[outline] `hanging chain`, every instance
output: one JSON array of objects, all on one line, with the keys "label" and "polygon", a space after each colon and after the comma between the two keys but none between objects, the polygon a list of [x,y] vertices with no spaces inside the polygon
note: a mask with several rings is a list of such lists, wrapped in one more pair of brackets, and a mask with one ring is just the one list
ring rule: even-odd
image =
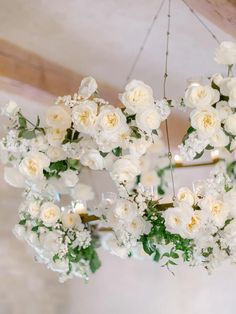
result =
[{"label": "hanging chain", "polygon": [[187,7],[190,11],[200,23],[207,31],[213,38],[219,45],[220,43],[220,41],[219,40],[209,27],[207,25],[199,16],[188,3],[184,0],[182,0],[183,2]]},{"label": "hanging chain", "polygon": [[125,81],[125,86],[131,78],[134,71],[138,62],[145,47],[148,39],[151,33],[156,21],[159,16],[165,1],[166,0],[162,0],[162,1],[155,14],[150,25],[147,30],[147,31],[143,40],[136,56],[128,74]]},{"label": "hanging chain", "polygon": [[[171,0],[168,0],[168,13],[167,17],[168,17],[167,21],[168,21],[167,25],[166,42],[165,64],[164,74],[163,83],[163,96],[165,100],[166,98],[166,86],[168,74],[168,65],[169,45],[170,32],[171,8]],[[175,186],[173,170],[172,157],[172,155],[170,145],[170,141],[168,123],[168,119],[166,119],[165,122],[166,135],[167,139],[168,154],[169,164],[171,175],[172,190],[173,196],[172,198],[173,200],[174,201],[176,197],[175,190]]]}]

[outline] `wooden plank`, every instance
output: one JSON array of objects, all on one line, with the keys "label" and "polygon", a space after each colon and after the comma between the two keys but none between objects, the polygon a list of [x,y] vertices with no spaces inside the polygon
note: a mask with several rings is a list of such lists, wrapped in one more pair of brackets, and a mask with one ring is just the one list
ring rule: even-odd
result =
[{"label": "wooden plank", "polygon": [[[4,40],[0,40],[0,77],[8,78],[8,79],[25,84],[46,92],[50,94],[59,96],[60,95],[72,94],[77,91],[81,80],[82,76],[74,72],[59,65],[44,59],[38,55],[34,54]],[[101,82],[98,82],[99,88],[101,92],[101,96],[110,101],[117,100],[117,91],[116,89]]]},{"label": "wooden plank", "polygon": [[185,0],[186,2],[190,7],[198,12],[206,18],[218,26],[219,28],[235,37],[236,37],[236,0]]}]

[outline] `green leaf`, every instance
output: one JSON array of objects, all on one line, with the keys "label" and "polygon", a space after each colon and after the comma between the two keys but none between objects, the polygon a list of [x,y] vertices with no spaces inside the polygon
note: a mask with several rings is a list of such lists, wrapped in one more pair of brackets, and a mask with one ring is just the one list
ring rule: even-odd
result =
[{"label": "green leaf", "polygon": [[39,227],[40,226],[34,226],[34,228],[33,226],[31,230],[34,232],[37,232]]},{"label": "green leaf", "polygon": [[187,131],[187,134],[190,134],[194,132],[195,131],[197,131],[191,126],[190,126]]},{"label": "green leaf", "polygon": [[122,155],[122,148],[120,147],[118,147],[114,149],[113,148],[112,153],[117,157],[118,157]]},{"label": "green leaf", "polygon": [[142,242],[144,251],[149,255],[152,255],[154,251],[150,244],[149,245],[149,241],[148,237],[144,236],[143,236],[141,240]]},{"label": "green leaf", "polygon": [[159,185],[158,188],[158,194],[160,195],[164,195],[165,193],[164,189]]},{"label": "green leaf", "polygon": [[161,256],[159,250],[156,250],[153,258],[154,261],[159,262]]},{"label": "green leaf", "polygon": [[179,255],[175,252],[171,251],[173,252],[170,252],[170,257],[175,259],[179,258]]},{"label": "green leaf", "polygon": [[54,264],[59,258],[59,255],[57,254],[55,254],[52,259],[53,259]]},{"label": "green leaf", "polygon": [[194,160],[197,159],[201,158],[202,154],[203,156],[204,150],[201,152],[196,154],[194,158]]},{"label": "green leaf", "polygon": [[25,225],[27,220],[25,219],[23,219],[19,221],[20,226],[21,225]]},{"label": "green leaf", "polygon": [[92,274],[93,272],[94,274],[101,265],[101,262],[98,256],[96,251],[94,250],[91,258],[89,263]]},{"label": "green leaf", "polygon": [[141,134],[139,133],[139,129],[137,127],[133,126],[131,127],[130,127],[132,131],[131,133],[131,137],[140,138],[141,138]]},{"label": "green leaf", "polygon": [[169,259],[168,264],[174,265],[177,265],[174,261],[170,260]]},{"label": "green leaf", "polygon": [[104,153],[106,152],[99,151],[100,155],[104,158],[110,153]]},{"label": "green leaf", "polygon": [[220,93],[220,89],[218,85],[212,80],[211,85],[212,88],[218,90]]},{"label": "green leaf", "polygon": [[40,123],[40,119],[38,115],[37,117],[36,126],[36,128],[39,127]]},{"label": "green leaf", "polygon": [[64,160],[60,161],[50,163],[49,169],[52,171],[54,171],[58,174],[59,172],[66,171],[68,168],[67,162]]},{"label": "green leaf", "polygon": [[20,115],[18,120],[20,128],[23,129],[25,129],[27,127],[27,123],[25,118],[21,115]]},{"label": "green leaf", "polygon": [[68,160],[67,158],[67,164],[69,169],[76,170],[79,168],[79,161],[76,159],[69,158]]},{"label": "green leaf", "polygon": [[127,117],[126,119],[127,123],[129,123],[133,120],[135,120],[136,114],[128,116]]},{"label": "green leaf", "polygon": [[31,139],[36,137],[36,133],[35,130],[29,131],[31,130],[22,130],[21,132],[20,130],[19,137],[21,137],[27,139]]}]

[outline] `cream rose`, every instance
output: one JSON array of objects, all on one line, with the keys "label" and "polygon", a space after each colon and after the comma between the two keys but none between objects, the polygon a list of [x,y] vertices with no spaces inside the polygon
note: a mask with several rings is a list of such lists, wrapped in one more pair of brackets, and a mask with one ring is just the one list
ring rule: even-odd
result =
[{"label": "cream rose", "polygon": [[95,124],[98,111],[98,109],[97,104],[93,101],[85,100],[87,101],[82,102],[78,105],[72,108],[72,120],[74,124],[75,129],[79,132],[82,132],[90,135],[94,133],[95,129]]},{"label": "cream rose", "polygon": [[187,205],[191,206],[193,205],[195,200],[194,199],[194,195],[190,189],[186,187],[181,187],[183,188],[180,188],[177,194],[177,200],[179,204],[189,204]]},{"label": "cream rose", "polygon": [[61,214],[60,209],[58,206],[51,202],[47,202],[43,204],[40,209],[40,217],[44,224],[49,227],[55,225],[55,224],[60,218]]},{"label": "cream rose", "polygon": [[61,216],[61,219],[64,227],[67,228],[71,228],[75,227],[76,224],[80,221],[81,221],[80,216],[78,214],[71,212],[63,212]]},{"label": "cream rose", "polygon": [[236,63],[236,43],[228,41],[225,41],[220,44],[220,45],[216,50],[215,57],[215,61],[219,64],[228,65],[232,65]]},{"label": "cream rose", "polygon": [[43,178],[43,170],[47,168],[49,166],[50,162],[49,158],[43,153],[39,152],[28,152],[21,162],[19,166],[20,171],[26,179],[33,181],[39,180]]},{"label": "cream rose", "polygon": [[102,170],[104,167],[104,162],[103,158],[98,150],[94,149],[90,149],[81,156],[80,160],[81,164],[88,167],[93,170]]},{"label": "cream rose", "polygon": [[47,129],[46,135],[48,143],[53,146],[57,146],[61,145],[64,139],[66,134],[66,130],[65,129],[57,128],[51,128]]},{"label": "cream rose", "polygon": [[209,106],[215,103],[219,100],[220,96],[219,92],[215,89],[214,89],[209,86],[191,86],[185,91],[184,101],[187,107],[194,108],[200,108],[204,107]]},{"label": "cream rose", "polygon": [[158,129],[160,126],[161,121],[161,117],[157,110],[153,107],[149,107],[144,110],[136,114],[136,123],[138,128],[145,132],[149,134],[154,130]]},{"label": "cream rose", "polygon": [[221,148],[227,146],[229,143],[229,138],[222,129],[219,129],[209,140],[210,145],[216,148]]},{"label": "cream rose", "polygon": [[220,118],[218,113],[216,109],[209,107],[205,107],[207,108],[195,110],[191,112],[190,117],[191,121],[191,125],[197,130],[199,137],[205,138],[209,138],[210,137],[218,131],[220,127]]},{"label": "cream rose", "polygon": [[6,116],[10,118],[15,118],[17,114],[20,110],[20,108],[14,101],[10,101],[10,102],[6,104],[6,105],[1,108],[1,114]]},{"label": "cream rose", "polygon": [[129,221],[133,219],[137,214],[137,208],[136,204],[131,202],[127,200],[118,200],[116,204],[114,209],[114,213],[117,218],[122,219],[126,221]]},{"label": "cream rose", "polygon": [[54,105],[49,108],[46,113],[46,122],[48,126],[54,128],[58,128],[65,129],[70,128],[71,124],[71,118],[70,109],[67,107],[63,107],[58,105]]},{"label": "cream rose", "polygon": [[108,133],[117,133],[126,126],[126,120],[125,116],[119,108],[113,108],[115,107],[108,105],[104,105],[106,106],[103,106],[97,120],[97,128],[103,132]]},{"label": "cream rose", "polygon": [[136,113],[140,111],[149,106],[153,106],[154,102],[153,93],[152,88],[140,81],[136,80],[132,80],[129,84],[126,85],[124,93],[119,95],[119,97],[121,101],[129,112],[132,113]]},{"label": "cream rose", "polygon": [[236,135],[236,113],[232,114],[226,118],[224,123],[224,127],[227,132],[233,134],[231,135]]},{"label": "cream rose", "polygon": [[127,183],[132,182],[135,178],[135,177],[141,173],[141,171],[138,159],[135,158],[129,155],[128,155],[119,159],[114,163],[110,174],[113,180],[118,183]]},{"label": "cream rose", "polygon": [[97,85],[96,81],[93,77],[89,76],[90,77],[85,77],[81,82],[80,87],[78,93],[81,96],[85,99],[87,99],[94,94],[97,89]]}]

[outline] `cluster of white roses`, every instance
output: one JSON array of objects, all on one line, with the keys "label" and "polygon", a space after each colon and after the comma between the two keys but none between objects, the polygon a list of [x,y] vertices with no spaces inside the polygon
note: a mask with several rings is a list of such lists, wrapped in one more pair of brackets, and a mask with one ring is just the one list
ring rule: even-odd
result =
[{"label": "cluster of white roses", "polygon": [[193,110],[190,114],[190,122],[191,126],[180,147],[181,154],[185,160],[191,160],[195,158],[199,158],[206,148],[210,149],[226,147],[229,151],[233,151],[236,147],[236,78],[232,76],[229,76],[233,65],[236,63],[236,45],[233,43],[223,42],[217,50],[215,59],[217,63],[228,65],[230,70],[228,77],[223,77],[219,74],[213,75],[211,79],[211,86],[207,85],[191,86],[187,88],[183,102],[186,107],[193,109]]},{"label": "cluster of white roses", "polygon": [[230,260],[235,262],[236,256],[235,246],[236,242],[235,224],[236,214],[235,199],[236,201],[236,189],[234,184],[225,173],[225,169],[222,165],[218,165],[211,173],[208,180],[195,183],[194,192],[187,188],[182,188],[178,191],[176,200],[173,208],[168,208],[163,214],[167,230],[173,234],[178,234],[187,239],[193,239],[193,250],[192,263],[195,265],[202,265],[208,269],[211,270],[224,260]]},{"label": "cluster of white roses", "polygon": [[[134,80],[127,85],[124,93],[119,96],[123,105],[122,109],[113,107],[98,96],[96,81],[91,76],[82,80],[78,93],[71,96],[59,97],[54,105],[47,110],[45,120],[47,126],[41,127],[39,117],[35,125],[24,116],[16,103],[10,102],[2,109],[2,113],[10,119],[11,124],[9,133],[0,141],[1,159],[5,164],[4,175],[7,182],[16,187],[25,188],[25,201],[19,209],[20,220],[15,229],[15,234],[26,240],[36,250],[37,260],[44,262],[50,268],[61,273],[62,278],[77,276],[87,277],[89,267],[92,272],[98,268],[99,264],[94,247],[94,240],[96,236],[88,223],[81,220],[80,215],[87,213],[86,202],[95,198],[91,187],[79,182],[79,174],[82,167],[88,167],[93,170],[108,170],[113,180],[120,187],[119,191],[125,194],[136,186],[137,177],[142,173],[142,158],[151,146],[158,145],[160,123],[170,114],[169,101],[154,101],[152,89],[140,81]],[[137,201],[120,199],[107,217],[104,212],[103,217],[116,236],[117,245],[125,247],[127,254],[131,248],[137,246],[137,241],[142,234],[147,231],[147,223],[143,217],[145,203],[138,205]],[[62,207],[58,204],[66,194],[70,195],[74,201],[68,207]]]}]

